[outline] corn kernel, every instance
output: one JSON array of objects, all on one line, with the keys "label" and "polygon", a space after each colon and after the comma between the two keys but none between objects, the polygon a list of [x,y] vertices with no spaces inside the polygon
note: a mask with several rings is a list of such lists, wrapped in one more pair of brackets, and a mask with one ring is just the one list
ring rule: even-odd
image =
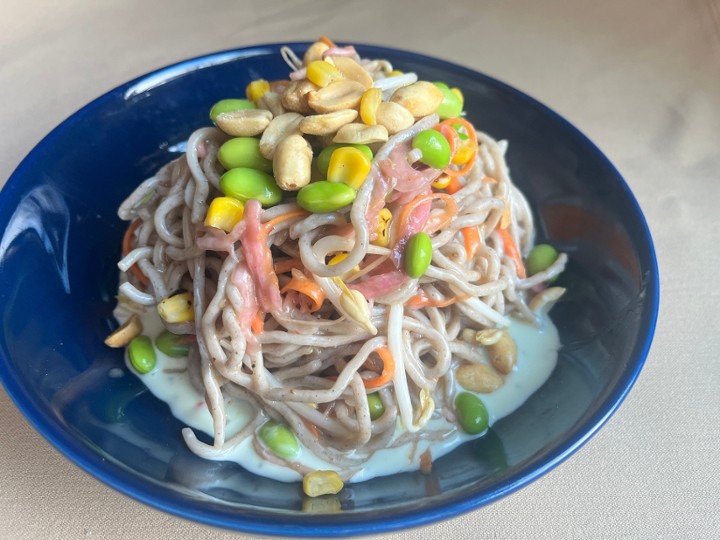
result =
[{"label": "corn kernel", "polygon": [[192,295],[187,293],[179,293],[164,299],[157,305],[157,309],[158,313],[163,320],[169,323],[180,323],[194,321],[194,311]]},{"label": "corn kernel", "polygon": [[437,180],[432,183],[432,187],[436,188],[437,189],[444,189],[449,185],[450,181],[450,176],[443,174],[437,178]]},{"label": "corn kernel", "polygon": [[257,104],[259,100],[264,94],[270,90],[269,82],[263,79],[260,79],[250,82],[246,88],[246,97],[250,100]]},{"label": "corn kernel", "polygon": [[339,147],[332,153],[328,167],[327,178],[328,182],[342,182],[356,190],[361,187],[369,173],[371,168],[371,162],[363,152],[353,147]]},{"label": "corn kernel", "polygon": [[306,495],[310,497],[315,497],[323,495],[337,494],[344,487],[344,483],[336,471],[314,471],[305,475],[303,479],[303,490]]},{"label": "corn kernel", "polygon": [[364,92],[361,98],[359,111],[361,119],[366,125],[377,125],[376,112],[382,100],[382,91],[378,88],[371,88]]},{"label": "corn kernel", "polygon": [[209,227],[221,229],[229,233],[243,217],[244,207],[243,203],[232,197],[221,196],[214,198],[208,209],[204,224]]},{"label": "corn kernel", "polygon": [[449,90],[452,92],[457,96],[460,101],[460,105],[464,105],[464,96],[459,88],[455,87],[454,87]]},{"label": "corn kernel", "polygon": [[452,164],[463,165],[469,161],[472,157],[475,151],[475,148],[469,144],[462,144],[457,150],[455,154],[452,159]]},{"label": "corn kernel", "polygon": [[331,266],[339,263],[345,259],[348,255],[347,253],[343,252],[344,253],[339,253],[334,256],[329,260],[328,265]]},{"label": "corn kernel", "polygon": [[325,87],[333,82],[344,78],[343,74],[333,65],[323,60],[317,60],[312,62],[307,66],[306,71],[308,80],[320,87]]},{"label": "corn kernel", "polygon": [[[344,252],[334,255],[328,262],[328,266],[332,266],[337,264],[347,258],[348,254],[349,253]],[[361,271],[359,265],[357,265],[347,274],[349,274]]]},{"label": "corn kernel", "polygon": [[390,224],[392,220],[392,213],[387,208],[383,208],[378,215],[377,237],[374,243],[376,245],[384,247],[388,247],[389,243],[389,234]]},{"label": "corn kernel", "polygon": [[390,77],[396,76],[403,75],[403,72],[399,70],[392,70],[385,76]]}]

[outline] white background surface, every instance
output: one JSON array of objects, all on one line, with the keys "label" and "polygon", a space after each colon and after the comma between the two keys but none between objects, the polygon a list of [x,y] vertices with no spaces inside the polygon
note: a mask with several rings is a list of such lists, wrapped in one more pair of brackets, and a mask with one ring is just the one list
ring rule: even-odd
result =
[{"label": "white background surface", "polygon": [[[645,213],[655,240],[661,275],[661,308],[655,341],[642,376],[619,411],[591,441],[566,462],[535,483],[494,504],[446,522],[386,537],[439,539],[530,538],[720,538],[720,422],[720,325],[717,277],[720,256],[720,4],[717,0],[499,1],[311,1],[183,0],[150,2],[139,0],[3,0],[0,20],[0,182],[7,178],[28,151],[58,123],[98,95],[132,78],[187,57],[260,42],[310,40],[324,33],[338,40],[393,46],[441,57],[484,72],[529,93],[570,120],[606,153],[625,177]],[[161,513],[113,491],[68,462],[28,425],[4,391],[0,388],[0,539],[230,539],[244,536],[209,528]]]}]

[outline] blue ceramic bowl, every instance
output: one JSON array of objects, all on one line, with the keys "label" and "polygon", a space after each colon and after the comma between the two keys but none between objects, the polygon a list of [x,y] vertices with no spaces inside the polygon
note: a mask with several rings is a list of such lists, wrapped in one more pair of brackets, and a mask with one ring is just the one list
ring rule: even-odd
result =
[{"label": "blue ceramic bowl", "polygon": [[115,213],[120,202],[141,181],[178,154],[178,149],[193,130],[208,123],[208,109],[217,99],[242,95],[249,80],[285,78],[288,71],[279,54],[279,45],[266,45],[219,53],[183,62],[140,78],[103,95],[67,119],[38,144],[15,171],[0,195],[0,272],[0,376],[9,394],[34,427],[68,458],[111,487],[159,509],[206,524],[260,534],[330,536],[389,531],[445,519],[489,503],[533,481],[572,454],[600,428],[626,396],[641,369],[651,343],[658,307],[658,275],[651,237],[638,204],[618,172],[584,135],[549,109],[511,87],[461,66],[403,51],[369,46],[357,47],[362,56],[388,59],[400,70],[417,72],[423,80],[441,80],[463,89],[470,120],[496,138],[510,140],[508,160],[515,181],[530,200],[537,218],[540,240],[548,240],[570,255],[570,265],[558,284],[569,290],[553,311],[563,345],[555,371],[545,385],[513,414],[496,424],[486,437],[464,445],[434,464],[432,474],[401,474],[349,486],[340,493],[342,512],[325,515],[304,512],[300,487],[258,477],[233,464],[204,461],[189,453],[180,436],[182,424],[129,373],[114,378],[112,368],[125,370],[121,351],[107,349],[102,342],[110,330],[118,273],[116,269],[123,227]]}]

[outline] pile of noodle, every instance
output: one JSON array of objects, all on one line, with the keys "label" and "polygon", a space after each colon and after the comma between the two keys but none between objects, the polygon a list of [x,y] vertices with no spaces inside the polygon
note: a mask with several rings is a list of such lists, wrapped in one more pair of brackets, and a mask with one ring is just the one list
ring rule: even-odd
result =
[{"label": "pile of noodle", "polygon": [[[463,339],[463,331],[502,328],[510,325],[510,316],[533,320],[536,315],[528,306],[542,283],[561,272],[567,258],[562,254],[549,269],[522,279],[498,232],[501,220],[523,255],[527,255],[534,241],[533,219],[527,201],[511,181],[505,159],[506,144],[478,131],[478,154],[474,167],[460,181],[463,187],[449,197],[430,199],[410,213],[415,225],[392,220],[389,248],[375,244],[378,211],[387,203],[394,216],[419,193],[401,190],[401,171],[408,169],[409,142],[416,133],[438,124],[434,114],[392,137],[375,152],[371,171],[351,206],[324,215],[303,213],[291,194],[279,205],[263,210],[254,200],[246,204],[244,218],[230,234],[203,225],[209,201],[220,194],[219,182],[223,169],[217,158],[218,147],[229,137],[216,128],[200,128],[188,139],[186,153],[143,182],[119,207],[120,218],[138,222],[133,234],[133,248],[118,264],[124,272],[135,264],[148,280],[142,284],[133,272],[125,272],[119,293],[131,303],[151,307],[179,290],[193,291],[195,322],[165,325],[173,332],[197,336],[188,361],[214,421],[213,444],[202,443],[188,427],[182,433],[192,452],[209,459],[222,459],[270,417],[287,423],[307,450],[338,468],[347,480],[376,450],[424,438],[435,440],[448,434],[425,428],[433,414],[453,421],[453,370],[460,362],[478,362],[477,347]],[[431,235],[433,252],[431,266],[420,279],[406,276],[399,261],[407,232],[400,229],[413,226]],[[292,291],[280,293],[292,273],[275,271],[266,264],[269,253],[273,263],[295,260],[295,271],[318,283],[327,298],[319,310],[308,314]],[[238,433],[227,433],[224,400],[230,395],[252,402],[257,417]],[[351,289],[360,290],[370,305],[371,326],[360,324],[342,309],[337,276]],[[375,350],[387,346],[396,364],[391,381],[380,388],[366,389],[362,380],[377,376]],[[467,259],[461,228],[477,226],[482,241],[471,261]],[[366,394],[377,391],[386,411],[378,420],[371,421]],[[285,463],[255,442],[255,449],[267,460]],[[387,63],[375,62],[376,79],[387,71]],[[327,259],[342,251],[348,256],[332,266]],[[450,206],[455,206],[452,219],[446,220]]]}]

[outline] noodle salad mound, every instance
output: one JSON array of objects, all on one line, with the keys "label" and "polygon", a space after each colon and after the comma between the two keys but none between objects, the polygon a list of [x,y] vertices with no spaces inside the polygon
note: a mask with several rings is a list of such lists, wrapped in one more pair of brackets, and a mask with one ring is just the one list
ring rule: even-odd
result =
[{"label": "noodle salad mound", "polygon": [[[519,396],[524,369],[531,373],[533,358],[525,359],[520,334],[554,328],[545,313],[565,290],[546,285],[563,271],[567,258],[548,245],[534,245],[533,219],[528,203],[511,181],[505,159],[506,141],[497,142],[465,119],[462,90],[395,70],[387,60],[361,58],[352,46],[339,46],[323,36],[299,58],[286,46],[280,52],[290,67],[288,80],[249,82],[245,97],[221,100],[209,110],[213,127],[202,127],[189,136],[186,153],[143,182],[121,205],[117,214],[129,224],[122,243],[121,275],[116,316],[121,325],[105,342],[112,347],[126,347],[128,365],[154,390],[182,375],[187,392],[182,399],[163,394],[178,418],[183,405],[196,416],[181,433],[190,450],[206,459],[234,459],[259,473],[290,481],[302,478],[307,496],[337,493],[345,483],[400,470],[430,470],[433,460],[467,438],[482,436],[495,419],[512,411],[547,378],[554,362]],[[513,407],[497,408],[493,396],[517,394]],[[370,474],[381,454],[384,470]],[[557,344],[546,348],[556,356]]]}]

